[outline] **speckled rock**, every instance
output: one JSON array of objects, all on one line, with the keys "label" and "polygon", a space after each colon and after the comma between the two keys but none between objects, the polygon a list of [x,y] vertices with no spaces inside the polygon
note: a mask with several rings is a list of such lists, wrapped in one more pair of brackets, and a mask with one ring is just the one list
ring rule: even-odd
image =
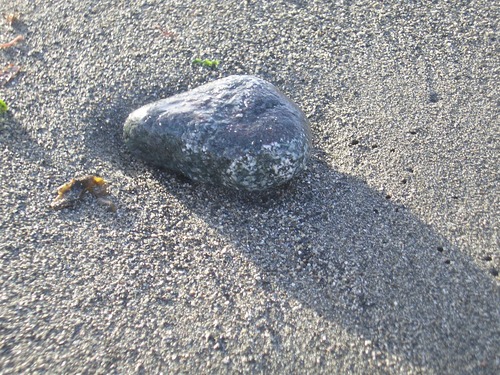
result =
[{"label": "speckled rock", "polygon": [[311,138],[309,124],[302,111],[271,84],[257,77],[244,75],[227,77],[204,85],[184,93],[143,106],[130,114],[124,126],[125,142],[131,151],[139,157],[155,165],[179,172],[193,180],[250,191],[260,191],[285,183],[304,169],[311,145]]}]

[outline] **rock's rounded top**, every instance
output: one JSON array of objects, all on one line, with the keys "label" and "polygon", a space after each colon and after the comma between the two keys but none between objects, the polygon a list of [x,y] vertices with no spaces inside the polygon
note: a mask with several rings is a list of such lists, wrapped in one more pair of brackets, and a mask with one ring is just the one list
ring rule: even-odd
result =
[{"label": "rock's rounded top", "polygon": [[125,141],[131,151],[153,164],[177,171],[195,180],[246,190],[263,190],[284,183],[293,177],[305,167],[311,143],[311,136],[308,121],[300,109],[269,82],[255,76],[234,75],[204,85],[189,91],[146,105],[131,113],[124,126]]}]

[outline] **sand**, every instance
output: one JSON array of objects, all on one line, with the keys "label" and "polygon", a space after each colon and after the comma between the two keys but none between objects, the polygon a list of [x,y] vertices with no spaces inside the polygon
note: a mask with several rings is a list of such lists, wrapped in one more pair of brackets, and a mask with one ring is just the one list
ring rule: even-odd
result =
[{"label": "sand", "polygon": [[[2,66],[12,63],[22,67],[22,72],[0,89],[0,96],[10,108],[0,119],[1,206],[0,219],[0,373],[160,374],[182,373],[351,374],[494,374],[500,370],[499,208],[498,98],[498,6],[492,1],[455,2],[305,1],[94,1],[88,0],[0,1],[1,13],[20,12],[20,21],[0,26],[1,44],[23,34],[25,41],[0,52]],[[123,145],[122,126],[129,113],[140,106],[232,74],[254,74],[273,83],[300,106],[311,121],[315,149],[307,171],[286,186],[264,194],[246,194],[194,183],[134,159]],[[111,183],[110,191],[118,212],[109,212],[89,195],[73,209],[50,210],[55,188],[77,176],[96,173]],[[221,60],[217,70],[191,64],[196,57]]]}]

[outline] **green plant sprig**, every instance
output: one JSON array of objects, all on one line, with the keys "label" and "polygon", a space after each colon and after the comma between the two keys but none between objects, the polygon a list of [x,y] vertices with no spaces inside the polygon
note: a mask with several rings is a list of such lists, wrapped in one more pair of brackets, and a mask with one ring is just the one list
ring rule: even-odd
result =
[{"label": "green plant sprig", "polygon": [[212,69],[217,68],[220,62],[219,60],[215,60],[205,59],[196,58],[192,61],[194,65],[195,64],[201,65],[205,67],[212,68]]},{"label": "green plant sprig", "polygon": [[0,101],[0,114],[2,114],[8,111],[8,107],[6,103],[1,98]]}]

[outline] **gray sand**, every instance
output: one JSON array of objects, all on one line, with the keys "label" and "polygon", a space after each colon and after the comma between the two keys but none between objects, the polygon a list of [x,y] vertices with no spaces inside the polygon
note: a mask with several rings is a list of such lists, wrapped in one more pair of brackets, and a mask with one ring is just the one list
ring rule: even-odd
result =
[{"label": "gray sand", "polygon": [[[22,66],[24,72],[0,90],[10,109],[0,122],[1,240],[0,373],[97,373],[102,374],[211,373],[494,374],[500,370],[499,205],[498,8],[493,1],[406,2],[398,6],[379,1],[264,1],[144,0],[140,2],[75,0],[0,0],[0,12],[21,12],[19,23],[0,26],[0,43],[22,34],[27,39],[17,46],[0,51],[2,66],[10,62]],[[135,160],[123,145],[121,131],[128,113],[142,105],[230,74],[254,74],[271,82],[299,104],[312,122],[315,152],[307,171],[287,186],[264,195],[241,194],[188,181]],[[74,176],[96,172],[112,183],[111,193],[119,209],[114,215],[89,197],[74,209],[51,211],[54,189]],[[217,71],[190,64],[194,57],[220,59]],[[156,25],[176,35],[164,36]]]}]

